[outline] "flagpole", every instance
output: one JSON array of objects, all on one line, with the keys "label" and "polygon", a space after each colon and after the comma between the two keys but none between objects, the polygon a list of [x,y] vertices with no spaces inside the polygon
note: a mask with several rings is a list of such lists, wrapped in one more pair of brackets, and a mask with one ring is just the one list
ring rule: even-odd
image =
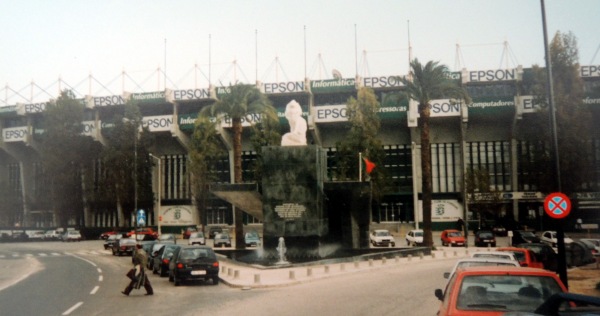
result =
[{"label": "flagpole", "polygon": [[362,154],[363,153],[359,152],[359,158],[358,162],[359,166],[359,182],[362,182],[362,162],[361,164],[362,158]]}]

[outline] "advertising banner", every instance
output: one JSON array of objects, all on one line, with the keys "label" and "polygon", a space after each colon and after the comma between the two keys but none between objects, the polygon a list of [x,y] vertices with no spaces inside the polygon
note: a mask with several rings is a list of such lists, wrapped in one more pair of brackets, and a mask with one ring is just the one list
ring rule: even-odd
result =
[{"label": "advertising banner", "polygon": [[192,206],[184,205],[180,205],[176,206],[169,206],[161,207],[159,213],[159,217],[162,218],[161,224],[165,226],[171,226],[192,225],[194,224],[192,210]]}]

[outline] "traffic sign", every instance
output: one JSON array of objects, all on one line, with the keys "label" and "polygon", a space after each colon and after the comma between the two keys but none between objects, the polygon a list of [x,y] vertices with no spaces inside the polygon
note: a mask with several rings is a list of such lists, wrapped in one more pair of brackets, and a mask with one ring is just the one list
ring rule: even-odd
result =
[{"label": "traffic sign", "polygon": [[143,209],[139,209],[137,213],[137,225],[140,226],[145,226],[146,224],[146,215],[144,210]]},{"label": "traffic sign", "polygon": [[571,202],[569,198],[565,195],[559,192],[555,192],[548,195],[545,199],[544,204],[544,208],[547,214],[551,217],[556,219],[560,219],[564,218],[569,215],[571,208]]}]

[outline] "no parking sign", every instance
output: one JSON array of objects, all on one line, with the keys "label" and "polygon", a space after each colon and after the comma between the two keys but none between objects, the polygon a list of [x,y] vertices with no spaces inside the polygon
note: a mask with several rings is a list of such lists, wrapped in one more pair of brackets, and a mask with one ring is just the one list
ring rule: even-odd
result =
[{"label": "no parking sign", "polygon": [[545,212],[551,217],[555,219],[560,219],[564,218],[569,215],[571,208],[571,202],[569,198],[565,195],[559,192],[555,192],[550,194],[545,198],[544,205]]}]

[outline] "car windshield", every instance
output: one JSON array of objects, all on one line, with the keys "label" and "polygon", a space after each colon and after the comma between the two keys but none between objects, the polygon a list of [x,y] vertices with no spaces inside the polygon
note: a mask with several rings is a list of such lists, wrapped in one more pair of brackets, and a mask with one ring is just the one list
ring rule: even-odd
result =
[{"label": "car windshield", "polygon": [[202,258],[206,258],[210,257],[209,250],[207,249],[184,249],[181,251],[180,258],[183,260],[197,259]]},{"label": "car windshield", "polygon": [[562,292],[561,288],[554,278],[546,276],[500,275],[475,275],[473,276],[466,276],[462,281],[456,306],[460,310],[483,311],[513,311],[532,312],[549,297],[554,294]]},{"label": "car windshield", "polygon": [[202,232],[195,232],[191,234],[190,237],[193,238],[200,238],[204,237]]},{"label": "car windshield", "polygon": [[450,237],[460,237],[463,235],[459,232],[449,232],[448,235]]},{"label": "car windshield", "polygon": [[476,267],[477,266],[515,266],[516,262],[515,263],[505,262],[483,261],[477,262],[473,261],[469,262],[469,261],[458,262],[456,268]]},{"label": "car windshield", "polygon": [[493,258],[512,259],[509,254],[504,255],[506,254],[487,253],[477,253],[473,255],[473,257],[478,258]]},{"label": "car windshield", "polygon": [[521,232],[521,235],[524,237],[536,237],[535,234],[534,234],[531,232]]},{"label": "car windshield", "polygon": [[415,231],[414,236],[419,237],[423,237],[423,232],[419,231],[417,232],[416,233]]},{"label": "car windshield", "polygon": [[495,236],[491,233],[487,232],[481,232],[483,233],[479,233],[479,237],[484,238],[492,238]]},{"label": "car windshield", "polygon": [[390,235],[388,231],[378,231],[377,233],[376,231],[376,236],[388,236]]}]

